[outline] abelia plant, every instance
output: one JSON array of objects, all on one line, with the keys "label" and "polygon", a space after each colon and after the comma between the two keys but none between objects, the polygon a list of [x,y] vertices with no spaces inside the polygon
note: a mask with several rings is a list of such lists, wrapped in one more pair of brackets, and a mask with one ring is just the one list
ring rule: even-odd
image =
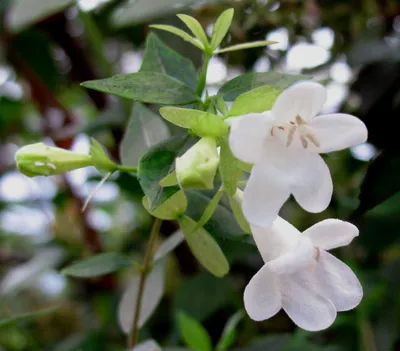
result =
[{"label": "abelia plant", "polygon": [[[214,26],[212,37],[208,38],[198,21],[188,15],[178,15],[194,36],[169,25],[152,25],[155,29],[167,31],[177,35],[203,52],[204,59],[201,71],[197,74],[192,62],[170,49],[153,33],[148,36],[145,55],[140,71],[82,83],[84,87],[134,100],[135,104],[129,126],[140,128],[142,120],[159,125],[160,135],[146,135],[139,157],[125,151],[135,143],[138,131],[129,127],[121,145],[122,165],[110,160],[100,143],[93,139],[90,155],[80,155],[40,144],[23,147],[16,155],[17,167],[28,176],[53,175],[91,165],[107,176],[116,171],[127,172],[138,179],[144,193],[143,206],[155,219],[142,266],[135,266],[136,272],[120,303],[119,320],[122,329],[128,336],[129,349],[141,350],[143,345],[138,345],[138,331],[156,307],[164,291],[164,257],[184,240],[200,263],[211,273],[219,277],[228,274],[229,263],[212,232],[208,230],[207,223],[213,221],[222,197],[227,197],[237,223],[218,222],[221,237],[249,239],[251,233],[265,263],[249,283],[244,293],[244,305],[249,316],[256,321],[268,319],[283,308],[292,320],[303,329],[314,331],[328,328],[335,320],[337,311],[349,310],[358,305],[362,296],[361,285],[351,269],[325,250],[347,245],[359,234],[355,225],[335,219],[329,219],[316,224],[302,233],[277,215],[291,194],[307,212],[320,212],[330,204],[333,189],[329,169],[319,154],[343,149],[367,141],[366,126],[354,116],[343,114],[318,115],[326,99],[326,90],[321,84],[311,81],[311,77],[273,72],[243,74],[224,84],[214,97],[205,92],[208,64],[213,55],[272,44],[274,42],[262,41],[220,48],[232,22],[233,12],[231,8],[220,15]],[[117,254],[101,254],[64,269],[65,274],[83,277],[95,276],[133,266],[128,256]],[[162,220],[176,220],[181,229],[155,251]],[[193,342],[185,331],[189,326],[204,336],[205,331],[188,317],[181,316],[184,339],[190,346]],[[156,112],[160,105],[159,114],[168,122],[181,128],[172,136]],[[206,334],[203,350],[211,348],[211,342]],[[159,346],[149,340],[155,351]],[[221,341],[228,348],[228,338]],[[241,198],[244,185],[243,204]]]}]

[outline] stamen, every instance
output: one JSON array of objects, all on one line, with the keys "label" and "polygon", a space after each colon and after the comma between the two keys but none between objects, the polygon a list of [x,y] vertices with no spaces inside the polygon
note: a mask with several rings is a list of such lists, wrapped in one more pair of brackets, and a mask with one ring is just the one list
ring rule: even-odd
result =
[{"label": "stamen", "polygon": [[274,130],[275,126],[274,125],[271,129],[270,134],[272,136],[274,136]]},{"label": "stamen", "polygon": [[306,138],[308,138],[316,147],[320,147],[320,143],[316,137],[312,134],[311,133],[307,133],[306,135],[305,133]]},{"label": "stamen", "polygon": [[293,140],[294,134],[296,130],[296,126],[292,126],[289,130],[288,134],[288,138],[287,141],[286,146],[289,147]]},{"label": "stamen", "polygon": [[300,125],[304,125],[308,123],[300,116],[298,114],[295,119],[297,124],[300,126]]},{"label": "stamen", "polygon": [[306,139],[303,135],[300,135],[300,139],[304,148],[307,149],[308,145],[308,143]]},{"label": "stamen", "polygon": [[315,259],[317,262],[319,260],[320,256],[320,248],[319,247],[315,247],[316,254]]}]

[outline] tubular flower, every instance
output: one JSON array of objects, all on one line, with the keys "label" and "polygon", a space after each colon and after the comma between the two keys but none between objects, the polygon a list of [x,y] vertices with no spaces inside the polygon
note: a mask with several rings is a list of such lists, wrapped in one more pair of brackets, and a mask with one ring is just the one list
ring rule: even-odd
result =
[{"label": "tubular flower", "polygon": [[301,82],[290,87],[279,95],[271,111],[241,116],[230,119],[231,129],[229,141],[232,152],[236,157],[245,162],[255,164],[244,193],[243,206],[244,215],[251,224],[263,227],[268,226],[277,216],[280,208],[292,194],[301,207],[310,212],[320,212],[327,208],[330,202],[332,194],[332,182],[329,169],[319,154],[341,150],[365,142],[367,138],[367,129],[363,122],[354,116],[346,114],[330,114],[317,116],[326,99],[326,89],[321,85],[314,82]]},{"label": "tubular flower", "polygon": [[247,313],[254,320],[261,321],[269,318],[276,314],[280,309],[284,309],[294,323],[305,330],[316,331],[326,329],[334,322],[337,312],[349,310],[357,306],[362,298],[363,292],[359,280],[348,266],[326,251],[327,250],[349,244],[358,233],[358,229],[350,223],[335,219],[328,219],[318,223],[301,233],[284,219],[278,217],[271,226],[267,229],[252,226],[253,236],[265,263],[263,267],[256,273],[247,286],[244,293],[244,302]]}]

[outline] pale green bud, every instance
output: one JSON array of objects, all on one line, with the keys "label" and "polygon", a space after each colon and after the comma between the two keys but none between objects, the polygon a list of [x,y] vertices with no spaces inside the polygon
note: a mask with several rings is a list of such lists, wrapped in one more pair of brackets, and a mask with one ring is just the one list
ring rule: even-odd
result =
[{"label": "pale green bud", "polygon": [[96,139],[92,138],[91,139],[90,154],[92,158],[92,165],[101,173],[112,173],[118,170],[118,165],[111,160],[107,154],[103,147]]},{"label": "pale green bud", "polygon": [[213,189],[213,182],[219,163],[219,156],[217,150],[216,140],[214,138],[207,137],[203,138],[194,145],[182,156],[176,159],[176,175],[179,185],[183,188],[200,188]]},{"label": "pale green bud", "polygon": [[80,168],[86,167],[92,165],[92,160],[91,156],[77,153],[57,147],[52,147],[42,143],[37,143],[25,146],[18,150],[15,156],[16,165],[20,172],[30,177],[45,175],[45,176],[52,175],[56,175]]}]

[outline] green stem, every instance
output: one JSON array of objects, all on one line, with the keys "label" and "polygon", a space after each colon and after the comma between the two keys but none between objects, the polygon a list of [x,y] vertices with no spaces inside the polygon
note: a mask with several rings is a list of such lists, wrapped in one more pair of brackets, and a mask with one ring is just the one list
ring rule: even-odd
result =
[{"label": "green stem", "polygon": [[84,11],[77,5],[78,10],[80,18],[84,25],[86,35],[91,46],[95,56],[98,60],[104,73],[108,76],[113,76],[113,70],[112,66],[104,54],[104,42],[102,34],[98,27],[96,23],[89,12]]},{"label": "green stem", "polygon": [[121,171],[122,172],[126,172],[137,173],[138,168],[134,166],[127,166],[121,165],[117,165],[117,170]]},{"label": "green stem", "polygon": [[138,292],[136,299],[136,308],[132,328],[128,336],[128,350],[132,349],[137,343],[138,339],[138,334],[139,326],[138,326],[145,284],[148,275],[151,271],[152,267],[152,262],[154,250],[155,243],[161,227],[162,220],[158,218],[155,218],[151,232],[144,259],[140,277]]},{"label": "green stem", "polygon": [[206,79],[209,62],[212,56],[211,54],[207,53],[205,53],[205,56],[202,68],[198,82],[196,90],[196,94],[201,98],[202,95],[206,84]]}]

